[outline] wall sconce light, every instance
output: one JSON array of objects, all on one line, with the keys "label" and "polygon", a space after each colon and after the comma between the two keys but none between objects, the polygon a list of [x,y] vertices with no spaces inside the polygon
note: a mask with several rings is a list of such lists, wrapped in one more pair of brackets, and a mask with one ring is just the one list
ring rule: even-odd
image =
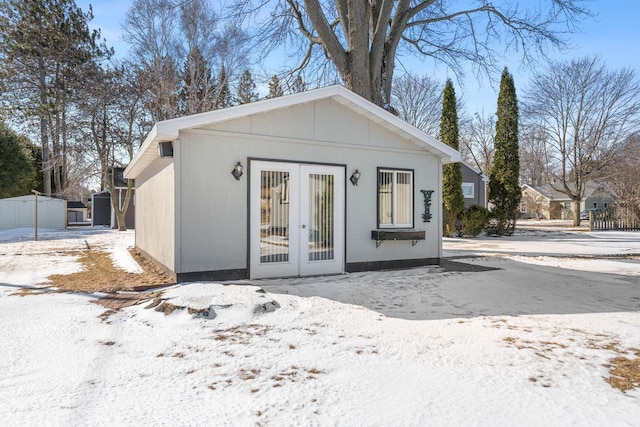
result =
[{"label": "wall sconce light", "polygon": [[236,180],[240,180],[240,179],[243,174],[243,166],[239,160],[233,169],[232,169],[231,173],[234,177]]},{"label": "wall sconce light", "polygon": [[353,173],[350,178],[351,183],[356,187],[361,176],[361,174],[357,168]]}]

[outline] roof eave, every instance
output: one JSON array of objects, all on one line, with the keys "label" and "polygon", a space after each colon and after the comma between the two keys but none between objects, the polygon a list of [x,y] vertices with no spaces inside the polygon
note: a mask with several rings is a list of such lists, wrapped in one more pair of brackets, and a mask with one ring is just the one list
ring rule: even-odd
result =
[{"label": "roof eave", "polygon": [[174,141],[178,138],[179,132],[179,128],[170,127],[166,121],[157,123],[148,134],[140,148],[123,173],[123,178],[128,179],[134,179],[150,164],[159,157],[158,148],[159,141]]},{"label": "roof eave", "polygon": [[346,104],[367,117],[412,141],[421,148],[439,157],[442,164],[461,162],[461,156],[459,152],[361,97],[339,85],[334,85],[318,89],[281,97],[264,100],[253,103],[163,121],[155,124],[138,151],[125,170],[123,176],[127,179],[134,179],[155,160],[159,157],[157,146],[159,141],[175,141],[178,137],[181,130],[197,128],[208,124],[231,120],[324,99],[331,98],[344,105]]}]

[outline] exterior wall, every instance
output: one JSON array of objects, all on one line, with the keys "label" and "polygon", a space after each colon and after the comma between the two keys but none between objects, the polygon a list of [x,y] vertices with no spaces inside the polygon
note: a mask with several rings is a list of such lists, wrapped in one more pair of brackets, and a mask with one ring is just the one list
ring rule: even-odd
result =
[{"label": "exterior wall", "polygon": [[472,198],[465,197],[464,202],[465,209],[475,205],[479,205],[486,208],[485,183],[482,179],[482,176],[464,164],[461,164],[462,179],[463,183],[472,183],[474,188],[474,193]]},{"label": "exterior wall", "polygon": [[73,208],[67,208],[67,223],[82,222],[86,222],[87,220],[87,209]]},{"label": "exterior wall", "polygon": [[[32,195],[0,199],[0,230],[7,229],[31,227],[35,227],[35,196]],[[66,201],[61,199],[52,198],[44,196],[38,196],[38,229],[51,229],[58,230],[66,228]]]},{"label": "exterior wall", "polygon": [[158,159],[136,179],[136,203],[138,208],[135,212],[136,218],[136,247],[175,273],[175,205],[174,165],[171,159]]},{"label": "exterior wall", "polygon": [[110,226],[111,222],[111,207],[110,196],[109,192],[105,191],[105,192],[96,193],[92,195],[92,226]]},{"label": "exterior wall", "polygon": [[[441,165],[439,159],[412,143],[401,139],[393,133],[331,100],[322,100],[281,111],[272,112],[210,126],[205,130],[182,131],[174,147],[174,159],[179,176],[176,189],[179,196],[177,222],[180,249],[177,272],[226,271],[243,272],[248,266],[248,203],[250,159],[322,163],[346,166],[346,264],[401,260],[432,260],[440,257],[441,249],[440,227],[441,185]],[[426,239],[413,246],[411,241],[385,241],[378,248],[370,233],[377,228],[377,167],[414,169],[414,228],[426,231]],[[431,202],[432,222],[422,222],[424,207],[422,189],[435,190]],[[229,173],[237,161],[242,162],[246,172],[239,182]],[[357,187],[352,185],[347,179],[356,168],[362,173]]]},{"label": "exterior wall", "polygon": [[[111,201],[111,197],[109,191],[92,194],[92,225],[96,226],[99,225],[109,226],[112,228],[117,228],[118,226],[115,214]],[[127,229],[135,229],[135,189],[133,189],[127,212],[125,214],[125,222]],[[116,189],[120,206],[124,205],[124,199],[126,195],[126,188],[117,187]]]},{"label": "exterior wall", "polygon": [[614,202],[613,197],[609,194],[605,192],[596,192],[584,200],[581,204],[581,210],[588,209],[595,209],[605,210],[605,203],[607,207],[612,207]]},{"label": "exterior wall", "polygon": [[[135,229],[135,201],[136,199],[135,194],[136,190],[132,188],[131,198],[127,210],[125,214],[125,224],[128,229]],[[121,208],[124,204],[127,189],[119,187],[116,188],[118,195],[118,202]],[[117,219],[115,215],[115,210],[111,207],[111,224],[112,228],[118,228]]]},{"label": "exterior wall", "polygon": [[520,215],[522,218],[549,219],[552,214],[549,199],[538,192],[528,187],[523,187],[522,192],[521,206],[524,208],[524,213],[522,209]]}]

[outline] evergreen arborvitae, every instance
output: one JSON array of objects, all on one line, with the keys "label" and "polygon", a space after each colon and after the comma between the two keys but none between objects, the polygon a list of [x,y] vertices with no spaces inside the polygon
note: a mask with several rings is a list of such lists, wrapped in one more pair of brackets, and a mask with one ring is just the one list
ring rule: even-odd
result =
[{"label": "evergreen arborvitae", "polygon": [[266,98],[274,98],[278,97],[283,96],[284,93],[282,88],[280,84],[280,81],[277,75],[273,75],[270,82],[269,83],[269,93]]},{"label": "evergreen arborvitae", "polygon": [[509,234],[513,232],[521,198],[521,189],[519,183],[519,157],[518,134],[518,107],[515,87],[513,79],[506,66],[502,75],[498,100],[496,131],[494,143],[495,151],[489,184],[489,200],[494,206],[494,212],[497,222],[495,231],[499,234]]},{"label": "evergreen arborvitae", "polygon": [[256,86],[253,79],[250,71],[247,68],[243,73],[238,84],[237,94],[236,99],[236,104],[247,104],[258,100],[258,93],[255,92]]},{"label": "evergreen arborvitae", "polygon": [[[442,194],[444,210],[444,233],[449,236],[454,235],[456,231],[456,223],[464,209],[464,197],[462,191],[462,175],[461,168],[459,163],[451,163],[443,166],[443,187]],[[443,95],[443,101],[442,114],[440,128],[440,138],[442,142],[457,150],[459,149],[459,135],[457,111],[455,92],[451,80],[447,80]]]}]

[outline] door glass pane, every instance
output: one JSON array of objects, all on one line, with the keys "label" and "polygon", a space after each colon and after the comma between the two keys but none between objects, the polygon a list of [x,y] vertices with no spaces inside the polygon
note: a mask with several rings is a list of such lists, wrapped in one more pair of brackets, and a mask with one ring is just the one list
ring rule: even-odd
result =
[{"label": "door glass pane", "polygon": [[393,177],[393,172],[380,171],[378,174],[378,207],[379,211],[378,216],[380,225],[393,224],[393,197],[392,193]]},{"label": "door glass pane", "polygon": [[397,172],[397,213],[396,224],[406,225],[411,223],[411,209],[412,205],[411,192],[411,173],[407,172]]},{"label": "door glass pane", "polygon": [[262,170],[261,175],[260,214],[260,263],[266,263],[289,262],[289,220],[290,208],[289,179],[289,172]]},{"label": "door glass pane", "polygon": [[322,174],[309,174],[309,208],[308,229],[305,231],[308,232],[308,245],[309,261],[334,260],[334,176]]}]

